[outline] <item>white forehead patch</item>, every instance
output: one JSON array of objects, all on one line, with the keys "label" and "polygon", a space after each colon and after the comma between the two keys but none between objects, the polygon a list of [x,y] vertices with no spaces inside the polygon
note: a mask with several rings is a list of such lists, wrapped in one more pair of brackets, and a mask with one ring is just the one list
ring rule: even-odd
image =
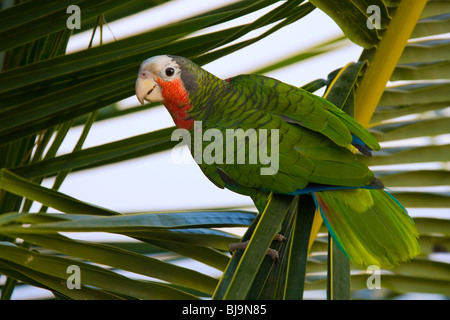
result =
[{"label": "white forehead patch", "polygon": [[141,65],[141,70],[145,69],[150,71],[151,72],[156,75],[158,75],[169,66],[178,70],[180,69],[177,63],[168,56],[166,55],[158,55],[160,56],[155,56],[150,58],[143,61]]}]

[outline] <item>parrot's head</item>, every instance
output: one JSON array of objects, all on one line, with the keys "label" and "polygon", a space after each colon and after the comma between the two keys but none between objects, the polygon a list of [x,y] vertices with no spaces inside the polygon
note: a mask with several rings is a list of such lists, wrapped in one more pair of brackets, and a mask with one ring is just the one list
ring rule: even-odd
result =
[{"label": "parrot's head", "polygon": [[190,100],[198,91],[199,83],[199,76],[205,71],[189,60],[182,57],[170,55],[158,55],[150,58],[142,62],[136,83],[136,95],[140,103],[144,105],[144,100],[151,102],[162,102],[170,112],[176,123],[179,127],[186,127],[183,121],[189,118],[188,112],[192,107]]}]

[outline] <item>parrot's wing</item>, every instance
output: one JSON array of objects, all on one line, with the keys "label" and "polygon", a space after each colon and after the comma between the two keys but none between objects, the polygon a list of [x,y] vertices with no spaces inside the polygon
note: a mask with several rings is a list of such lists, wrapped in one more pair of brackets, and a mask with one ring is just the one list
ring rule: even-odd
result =
[{"label": "parrot's wing", "polygon": [[340,109],[335,106],[330,102],[309,92],[299,88],[292,86],[271,78],[259,75],[240,75],[227,80],[236,86],[253,87],[257,87],[257,94],[268,99],[266,102],[267,107],[266,111],[281,117],[287,122],[295,123],[309,129],[320,133],[326,136],[339,146],[346,146],[353,144],[364,153],[365,148],[369,148],[365,154],[369,155],[371,150],[380,150],[380,146],[374,137],[359,123]]},{"label": "parrot's wing", "polygon": [[[359,187],[369,185],[373,178],[373,174],[366,165],[357,160],[356,156],[346,148],[339,146],[325,136],[301,126],[286,122],[282,118],[260,110],[250,109],[242,112],[238,130],[230,130],[229,121],[217,122],[215,128],[221,131],[226,138],[220,140],[220,144],[227,141],[233,142],[222,147],[221,162],[215,161],[209,165],[199,164],[206,176],[219,187],[225,187],[238,193],[251,195],[249,190],[240,189],[241,187],[264,191],[271,190],[278,193],[291,193],[299,189],[303,189],[310,183],[327,185]],[[204,142],[206,147],[210,149],[208,144],[214,144],[215,142]]]}]

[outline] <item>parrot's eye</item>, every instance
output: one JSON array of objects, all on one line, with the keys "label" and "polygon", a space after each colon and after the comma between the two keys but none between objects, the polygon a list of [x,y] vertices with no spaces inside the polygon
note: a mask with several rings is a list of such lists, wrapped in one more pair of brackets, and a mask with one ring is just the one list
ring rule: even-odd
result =
[{"label": "parrot's eye", "polygon": [[175,74],[175,70],[173,68],[169,67],[170,68],[165,69],[165,72],[166,76],[170,77],[174,75]]}]

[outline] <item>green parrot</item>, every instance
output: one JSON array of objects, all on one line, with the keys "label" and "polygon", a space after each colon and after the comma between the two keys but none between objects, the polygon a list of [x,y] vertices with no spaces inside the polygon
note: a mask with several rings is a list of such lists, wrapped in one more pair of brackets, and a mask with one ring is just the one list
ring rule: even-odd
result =
[{"label": "green parrot", "polygon": [[[260,211],[264,208],[270,192],[289,195],[311,194],[327,228],[334,240],[355,266],[364,269],[373,264],[385,268],[393,268],[401,261],[407,261],[420,253],[417,228],[403,206],[391,195],[385,191],[383,185],[366,165],[359,161],[353,151],[356,147],[363,155],[370,156],[372,150],[378,151],[380,147],[375,138],[358,122],[328,101],[306,91],[271,78],[259,75],[242,75],[223,80],[206,71],[186,58],[172,55],[160,55],[145,60],[141,65],[136,83],[136,95],[139,101],[161,102],[168,110],[178,128],[194,136],[191,152],[205,175],[217,186],[251,197]],[[228,143],[222,150],[216,146],[230,141],[230,136],[239,142],[237,148],[230,148]],[[198,131],[215,133],[207,138],[194,139]],[[209,147],[211,159],[198,159],[197,155],[204,155]],[[239,161],[232,157],[242,151],[246,151]],[[271,153],[270,169],[267,157],[260,157]],[[259,155],[261,161],[250,161]]]}]

